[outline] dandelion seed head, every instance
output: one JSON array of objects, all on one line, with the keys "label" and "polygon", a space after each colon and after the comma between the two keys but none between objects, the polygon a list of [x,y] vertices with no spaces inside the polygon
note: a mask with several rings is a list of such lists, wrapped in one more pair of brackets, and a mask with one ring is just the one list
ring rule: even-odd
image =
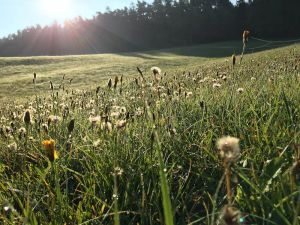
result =
[{"label": "dandelion seed head", "polygon": [[120,120],[116,121],[116,125],[115,123],[117,129],[121,129],[125,127],[127,123],[127,121],[125,120]]},{"label": "dandelion seed head", "polygon": [[214,83],[213,86],[213,88],[217,88],[221,87],[221,84],[219,83]]},{"label": "dandelion seed head", "polygon": [[240,150],[239,139],[234,137],[228,136],[227,136],[220,138],[217,142],[217,147],[220,151],[220,154],[222,158],[228,162],[234,162],[240,155]]},{"label": "dandelion seed head", "polygon": [[152,71],[154,75],[160,75],[161,73],[161,69],[159,67],[153,66],[155,67],[151,67],[151,71]]},{"label": "dandelion seed head", "polygon": [[18,146],[17,145],[17,144],[18,143],[14,142],[12,143],[7,146],[9,150],[14,151],[16,151]]},{"label": "dandelion seed head", "polygon": [[238,88],[237,91],[239,93],[243,93],[244,92],[244,88]]},{"label": "dandelion seed head", "polygon": [[238,209],[231,205],[226,205],[222,210],[220,216],[220,224],[225,225],[240,225],[241,217],[242,219],[241,213]]},{"label": "dandelion seed head", "polygon": [[50,115],[48,118],[49,123],[51,123],[51,122],[55,124],[56,124],[61,121],[61,118],[59,116],[55,115]]}]

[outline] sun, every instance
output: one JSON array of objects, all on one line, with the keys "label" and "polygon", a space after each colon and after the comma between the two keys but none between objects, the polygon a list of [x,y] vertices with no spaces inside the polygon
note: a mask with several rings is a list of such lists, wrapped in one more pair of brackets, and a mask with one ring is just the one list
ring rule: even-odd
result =
[{"label": "sun", "polygon": [[56,20],[62,20],[67,19],[69,15],[71,12],[72,5],[71,2],[73,0],[41,0],[41,7],[44,13],[48,16]]}]

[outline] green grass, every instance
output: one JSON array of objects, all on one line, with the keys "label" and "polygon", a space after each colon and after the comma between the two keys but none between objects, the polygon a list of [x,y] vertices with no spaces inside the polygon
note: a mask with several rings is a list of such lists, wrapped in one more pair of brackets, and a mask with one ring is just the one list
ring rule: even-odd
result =
[{"label": "green grass", "polygon": [[[65,74],[65,80],[63,83],[67,84],[72,78],[72,88],[81,88],[94,87],[107,81],[110,77],[115,76],[134,77],[136,74],[136,67],[138,66],[145,71],[146,75],[150,74],[149,69],[153,66],[159,66],[166,72],[171,73],[180,70],[194,70],[204,63],[211,62],[211,59],[218,59],[223,62],[225,57],[230,57],[234,52],[240,53],[242,49],[241,42],[233,41],[231,42],[224,42],[194,46],[143,52],[116,54],[85,55],[75,56],[62,56],[18,57],[0,58],[0,87],[0,101],[10,101],[12,96],[18,99],[23,99],[36,93],[40,94],[49,88],[49,80],[53,82],[56,89],[62,84],[62,78]],[[265,44],[253,41],[249,44],[249,48],[254,47],[254,50],[249,49],[248,52],[263,50],[269,47],[259,48]],[[33,72],[37,73],[37,83],[35,90],[32,85]]]},{"label": "green grass", "polygon": [[[299,93],[300,75],[300,44],[244,55],[243,63],[232,68],[230,55],[241,44],[237,42],[228,42],[215,44],[140,53],[55,57],[0,58],[1,71],[0,92],[2,98],[0,126],[0,223],[5,224],[206,224],[216,224],[220,217],[222,208],[227,205],[223,163],[216,148],[217,139],[227,134],[240,139],[241,156],[231,168],[231,183],[234,206],[242,212],[241,217],[248,224],[299,224],[299,198],[300,194],[299,175],[291,173],[293,164],[300,158],[300,97]],[[41,142],[50,138],[55,140],[59,158],[51,162]],[[155,82],[150,70],[150,66],[160,66],[163,71],[162,80]],[[106,87],[108,79],[123,75],[123,84],[119,81],[116,89]],[[26,109],[31,109],[32,124],[25,124],[22,118]],[[49,115],[58,115],[60,119],[57,124],[49,121]],[[70,120],[75,119],[74,131],[67,131]],[[99,115],[102,119],[92,124],[88,119]],[[137,65],[144,72],[145,83],[136,69]],[[33,72],[37,73],[36,85],[32,84]],[[26,127],[26,135],[20,134],[20,127]],[[126,120],[126,125],[118,129],[121,120]],[[54,83],[53,93],[49,87],[49,80]],[[108,123],[112,123],[112,129],[103,129]],[[43,128],[43,124],[49,124],[47,133]],[[217,88],[213,88],[214,83],[222,84]],[[126,111],[115,106],[126,107]],[[244,88],[240,94],[237,88]]]}]

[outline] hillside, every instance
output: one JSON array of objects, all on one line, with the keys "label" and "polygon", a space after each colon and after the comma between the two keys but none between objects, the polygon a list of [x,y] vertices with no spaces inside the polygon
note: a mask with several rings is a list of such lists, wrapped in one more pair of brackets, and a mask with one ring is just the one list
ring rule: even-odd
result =
[{"label": "hillside", "polygon": [[[140,53],[92,55],[57,57],[0,58],[0,95],[2,99],[0,129],[0,224],[172,224],[219,224],[262,224],[299,225],[300,193],[299,167],[300,163],[300,44],[292,45],[244,55],[242,64],[239,56],[234,67],[230,54],[240,51],[240,41]],[[157,74],[151,72],[151,66],[159,66],[163,71]],[[252,50],[263,50],[258,43],[250,43]],[[136,66],[142,69],[141,73],[137,72]],[[34,81],[33,72],[37,74]]]},{"label": "hillside", "polygon": [[[63,75],[65,75],[65,79],[64,83],[69,86],[67,81],[72,80],[71,88],[83,88],[92,86],[95,87],[114,76],[135,77],[137,65],[149,75],[149,69],[153,66],[159,66],[165,71],[169,72],[189,70],[197,70],[200,65],[204,62],[209,64],[213,62],[223,62],[231,57],[234,52],[240,53],[242,49],[242,45],[240,41],[233,41],[231,42],[222,42],[188,47],[165,49],[152,51],[117,54],[107,54],[91,55],[57,56],[25,57],[0,57],[0,101],[7,99],[12,101],[11,97],[23,97],[30,96],[35,93],[43,93],[49,89],[49,81],[53,82],[56,89],[61,84]],[[265,50],[284,45],[266,44],[262,42],[251,40],[248,47],[248,53]],[[32,84],[33,73],[37,73],[37,79],[35,89]],[[222,57],[230,57],[225,59]]]}]

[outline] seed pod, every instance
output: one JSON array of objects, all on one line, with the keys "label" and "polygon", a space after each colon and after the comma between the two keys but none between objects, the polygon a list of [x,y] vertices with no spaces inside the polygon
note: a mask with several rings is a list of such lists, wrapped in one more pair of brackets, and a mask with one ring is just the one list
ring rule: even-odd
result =
[{"label": "seed pod", "polygon": [[24,118],[23,119],[25,124],[29,125],[31,121],[31,116],[29,110],[27,110],[26,112],[25,110]]},{"label": "seed pod", "polygon": [[236,62],[236,57],[234,53],[232,56],[232,62],[233,68],[235,66]]},{"label": "seed pod", "polygon": [[117,75],[115,78],[114,85],[114,90],[115,88],[116,90],[117,86],[119,79]]},{"label": "seed pod", "polygon": [[112,79],[109,79],[108,86],[109,90],[112,86]]},{"label": "seed pod", "polygon": [[72,119],[69,123],[68,128],[68,132],[71,133],[74,129],[75,123],[75,119]]},{"label": "seed pod", "polygon": [[50,88],[52,92],[54,88],[53,85],[52,81],[50,81]]}]

